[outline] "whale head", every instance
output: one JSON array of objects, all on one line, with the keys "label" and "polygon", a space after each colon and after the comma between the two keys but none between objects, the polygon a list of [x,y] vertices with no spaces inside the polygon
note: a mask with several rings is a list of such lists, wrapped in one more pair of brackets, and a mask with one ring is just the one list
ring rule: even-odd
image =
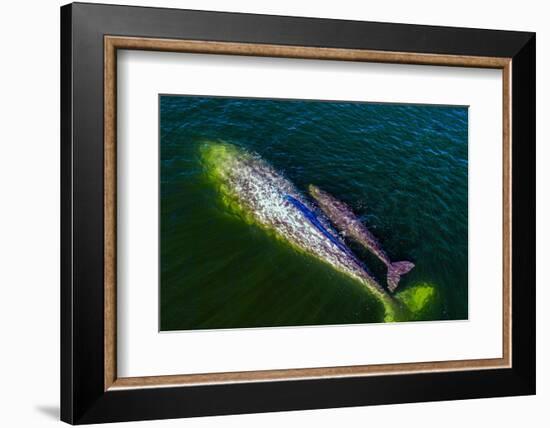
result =
[{"label": "whale head", "polygon": [[322,191],[316,186],[312,184],[311,183],[308,187],[308,190],[311,195],[315,198],[319,198],[319,197],[323,196],[323,191]]}]

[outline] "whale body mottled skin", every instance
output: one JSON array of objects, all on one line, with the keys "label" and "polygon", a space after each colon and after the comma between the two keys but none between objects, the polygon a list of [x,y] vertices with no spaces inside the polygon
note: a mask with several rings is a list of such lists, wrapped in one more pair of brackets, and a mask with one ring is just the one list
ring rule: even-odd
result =
[{"label": "whale body mottled skin", "polygon": [[273,232],[279,238],[287,242],[295,248],[328,264],[337,270],[356,279],[381,298],[386,309],[394,299],[372,276],[364,265],[352,252],[324,218],[317,215],[314,208],[300,193],[291,182],[277,172],[266,162],[258,156],[227,143],[205,143],[201,149],[202,162],[208,175],[216,185],[224,201],[240,213],[247,220]]},{"label": "whale body mottled skin", "polygon": [[365,247],[378,257],[387,266],[387,280],[388,288],[393,292],[397,288],[400,278],[400,276],[408,272],[414,267],[413,263],[408,261],[392,262],[389,257],[375,237],[355,215],[351,209],[344,203],[338,200],[333,196],[313,185],[309,185],[309,190],[310,194],[316,201],[325,214],[331,221],[344,235],[353,239]]}]

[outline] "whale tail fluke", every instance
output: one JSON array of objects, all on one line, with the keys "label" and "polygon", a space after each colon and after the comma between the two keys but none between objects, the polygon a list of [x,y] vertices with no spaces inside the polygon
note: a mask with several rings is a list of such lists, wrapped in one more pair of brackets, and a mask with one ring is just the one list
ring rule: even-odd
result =
[{"label": "whale tail fluke", "polygon": [[387,275],[387,280],[388,288],[393,293],[398,286],[400,279],[401,275],[408,273],[415,265],[411,262],[407,261],[401,261],[392,263],[388,266]]}]

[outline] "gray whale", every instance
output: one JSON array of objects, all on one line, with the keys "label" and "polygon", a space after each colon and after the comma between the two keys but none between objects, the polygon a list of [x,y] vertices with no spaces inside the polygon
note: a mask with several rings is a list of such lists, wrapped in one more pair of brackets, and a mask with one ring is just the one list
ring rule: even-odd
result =
[{"label": "gray whale", "polygon": [[344,203],[338,200],[333,196],[313,185],[309,185],[309,190],[310,194],[316,201],[324,213],[345,236],[353,239],[362,245],[378,257],[387,266],[387,284],[389,289],[393,292],[397,288],[401,275],[406,274],[415,266],[412,262],[406,261],[391,262],[389,257],[376,238],[367,228],[355,215],[351,209]]}]

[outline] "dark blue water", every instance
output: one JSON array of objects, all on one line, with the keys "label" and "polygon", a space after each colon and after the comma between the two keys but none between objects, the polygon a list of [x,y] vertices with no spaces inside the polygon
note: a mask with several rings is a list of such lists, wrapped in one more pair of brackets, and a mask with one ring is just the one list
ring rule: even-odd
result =
[{"label": "dark blue water", "polygon": [[[466,319],[468,304],[468,113],[465,107],[222,98],[175,96],[161,96],[160,101],[161,202],[161,330],[360,323],[383,321],[383,308],[379,301],[355,281],[313,258],[297,252],[271,237],[260,229],[229,215],[216,190],[205,178],[199,156],[199,147],[206,140],[228,142],[259,154],[296,185],[306,196],[308,184],[314,184],[348,204],[380,242],[392,260],[412,260],[417,266],[401,280],[399,289],[403,292],[420,284],[429,284],[437,290],[437,303],[424,313],[422,319],[435,320]],[[350,248],[383,283],[386,270],[382,263],[357,244],[348,242]]]}]

